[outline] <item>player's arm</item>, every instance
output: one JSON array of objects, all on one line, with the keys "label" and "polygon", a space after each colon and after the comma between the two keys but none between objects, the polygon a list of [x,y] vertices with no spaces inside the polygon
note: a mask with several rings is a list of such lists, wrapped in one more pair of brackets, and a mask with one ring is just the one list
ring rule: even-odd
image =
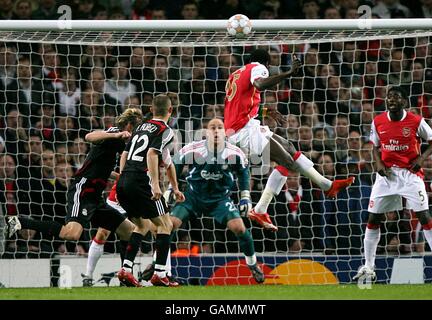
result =
[{"label": "player's arm", "polygon": [[390,169],[385,167],[385,166],[381,158],[381,155],[380,148],[374,145],[373,148],[373,155],[376,166],[376,172],[380,175],[384,177],[389,177],[391,173]]},{"label": "player's arm", "polygon": [[416,159],[412,165],[410,169],[410,170],[414,172],[418,172],[422,167],[423,166],[423,162],[432,154],[432,140],[431,140],[427,142],[429,143],[429,145],[423,154]]},{"label": "player's arm", "polygon": [[290,70],[282,73],[267,77],[260,77],[253,81],[253,86],[259,90],[261,91],[272,87],[279,83],[285,79],[288,78],[297,73],[301,66],[301,62],[294,55],[294,59],[292,64]]},{"label": "player's arm", "polygon": [[423,154],[418,157],[413,163],[410,169],[410,170],[414,172],[418,172],[422,167],[423,166],[423,162],[432,154],[432,130],[430,126],[426,123],[424,119],[422,119],[419,126],[418,132],[417,134],[423,139],[427,141],[428,141],[429,145],[428,147]]},{"label": "player's arm", "polygon": [[88,133],[85,137],[85,141],[95,144],[100,143],[106,140],[113,139],[127,139],[132,135],[127,131],[116,132],[112,132],[106,131],[99,130]]},{"label": "player's arm", "polygon": [[117,180],[119,178],[120,174],[114,171],[112,171],[110,175],[110,179],[113,180]]},{"label": "player's arm", "polygon": [[370,137],[370,141],[372,142],[373,146],[373,157],[375,162],[375,166],[376,172],[380,175],[384,177],[389,177],[391,173],[390,169],[385,167],[385,166],[382,160],[380,149],[381,144],[379,136],[378,136],[375,124],[375,121],[373,121],[371,126]]},{"label": "player's arm", "polygon": [[[185,160],[184,151],[185,149],[188,145],[183,148],[177,153],[175,155],[173,158],[169,169],[174,171],[173,174],[175,173],[175,177],[174,177],[177,185],[178,187],[178,177],[182,176],[183,169],[185,165]],[[168,189],[164,192],[164,197],[167,203],[172,203],[174,200],[173,195],[175,195],[174,189],[173,185],[169,176],[168,177],[168,178],[170,182]],[[176,199],[178,202],[178,198],[176,195]],[[168,170],[167,173],[168,175]]]},{"label": "player's arm", "polygon": [[151,186],[153,195],[152,200],[158,200],[161,198],[162,194],[159,183],[159,155],[160,153],[156,150],[152,148],[150,148],[147,153],[147,157],[146,159],[149,172],[151,179]]},{"label": "player's arm", "polygon": [[179,189],[177,178],[176,169],[175,165],[172,163],[168,166],[167,171],[167,176],[170,183],[170,188],[171,188],[177,202],[182,202],[186,199],[185,198],[183,194]]},{"label": "player's arm", "polygon": [[129,151],[125,150],[122,153],[120,158],[119,169],[120,174],[121,174],[123,170],[126,163]]},{"label": "player's arm", "polygon": [[121,174],[126,164],[126,163],[131,146],[132,142],[132,139],[129,139],[128,143],[126,145],[124,150],[121,155],[119,163],[119,173]]}]

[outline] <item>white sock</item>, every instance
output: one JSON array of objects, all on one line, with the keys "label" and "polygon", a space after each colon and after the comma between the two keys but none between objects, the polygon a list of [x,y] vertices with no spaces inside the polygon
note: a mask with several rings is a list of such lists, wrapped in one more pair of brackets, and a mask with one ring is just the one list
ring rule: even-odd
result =
[{"label": "white sock", "polygon": [[308,178],[317,185],[323,190],[326,191],[330,189],[333,182],[323,176],[318,172],[315,170],[313,162],[301,153],[299,151],[294,158],[298,157],[295,161],[295,163],[297,167],[299,172],[303,175]]},{"label": "white sock", "polygon": [[91,243],[88,254],[87,264],[86,275],[91,278],[93,278],[93,274],[96,266],[100,258],[103,254],[104,250],[104,244],[95,243],[94,239]]},{"label": "white sock", "polygon": [[123,262],[123,269],[128,272],[132,272],[133,264],[133,262],[129,260],[125,259]]},{"label": "white sock", "polygon": [[430,248],[432,248],[432,229],[426,230],[427,229],[423,229],[423,232],[426,239],[428,243]]},{"label": "white sock", "polygon": [[171,263],[171,251],[169,248],[168,253],[166,264],[166,267],[165,267],[167,274],[167,276],[172,276],[172,271],[171,273],[172,268]]},{"label": "white sock", "polygon": [[166,277],[167,273],[164,265],[155,264],[155,274],[162,278]]},{"label": "white sock", "polygon": [[255,207],[255,212],[262,213],[267,213],[268,207],[272,200],[274,196],[279,194],[283,187],[287,179],[286,174],[287,176],[287,171],[284,167],[278,166],[272,172],[265,187],[264,191],[263,191],[259,201]]},{"label": "white sock", "polygon": [[366,259],[365,265],[371,268],[374,268],[375,264],[375,259],[377,247],[380,240],[380,228],[375,229],[371,229],[367,226],[365,236],[364,243],[365,261]]},{"label": "white sock", "polygon": [[246,263],[247,265],[252,266],[256,264],[257,263],[257,259],[255,254],[252,256],[245,256]]}]

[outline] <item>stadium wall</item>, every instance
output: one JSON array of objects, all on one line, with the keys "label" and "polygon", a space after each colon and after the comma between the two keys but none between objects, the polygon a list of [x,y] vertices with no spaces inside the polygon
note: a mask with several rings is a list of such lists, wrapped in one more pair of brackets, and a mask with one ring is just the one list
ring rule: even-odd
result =
[{"label": "stadium wall", "polygon": [[[266,285],[323,284],[349,284],[356,271],[362,264],[362,256],[305,256],[265,255],[258,258],[264,263],[263,269],[266,274]],[[81,272],[85,271],[86,257],[59,256],[53,259],[44,259],[0,260],[0,287],[47,287],[51,286],[68,287],[82,287]],[[190,285],[240,285],[255,284],[254,280],[250,277],[250,273],[241,256],[211,255],[172,258],[173,273],[182,280]],[[389,284],[408,283],[413,284],[432,283],[432,256],[418,257],[395,257],[377,256],[376,263],[377,283]],[[119,286],[115,273],[119,268],[119,259],[117,255],[107,255],[102,258],[95,271],[96,286]],[[135,270],[136,276],[153,260],[148,256],[137,258]]]}]

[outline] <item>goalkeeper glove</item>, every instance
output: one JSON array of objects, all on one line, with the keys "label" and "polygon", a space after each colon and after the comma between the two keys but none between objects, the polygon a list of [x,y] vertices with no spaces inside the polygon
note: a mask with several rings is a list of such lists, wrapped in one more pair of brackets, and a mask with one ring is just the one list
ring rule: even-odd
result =
[{"label": "goalkeeper glove", "polygon": [[173,190],[171,186],[163,193],[163,196],[167,205],[169,206],[175,202],[175,199]]},{"label": "goalkeeper glove", "polygon": [[249,212],[252,210],[252,204],[250,194],[251,193],[247,190],[243,190],[245,191],[241,191],[241,199],[239,203],[239,207],[240,215],[243,217],[247,217]]}]

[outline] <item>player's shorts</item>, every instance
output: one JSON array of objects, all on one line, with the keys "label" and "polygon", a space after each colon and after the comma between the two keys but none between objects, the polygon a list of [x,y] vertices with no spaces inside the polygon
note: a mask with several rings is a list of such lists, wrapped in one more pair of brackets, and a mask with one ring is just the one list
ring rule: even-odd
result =
[{"label": "player's shorts", "polygon": [[254,119],[250,119],[248,123],[244,127],[234,134],[229,137],[228,141],[242,149],[243,152],[247,155],[256,155],[261,156],[265,148],[268,144],[273,133],[270,130],[268,126],[262,126],[259,120]]},{"label": "player's shorts", "polygon": [[406,169],[394,167],[391,170],[391,174],[390,178],[380,176],[379,174],[376,174],[376,179],[371,192],[368,211],[372,213],[386,213],[388,212],[402,210],[402,198],[406,198],[406,208],[411,209],[415,212],[429,210],[428,196],[426,192],[424,181],[420,177]]},{"label": "player's shorts", "polygon": [[120,206],[118,202],[110,201],[112,200],[107,199],[106,202],[109,206],[115,209],[119,212],[124,215],[126,214],[126,211]]},{"label": "player's shorts", "polygon": [[156,201],[151,199],[153,195],[150,183],[150,178],[144,174],[138,174],[131,172],[124,172],[120,177],[117,186],[117,198],[120,204],[127,213],[128,217],[131,217],[149,219],[161,216],[169,213],[164,197]]},{"label": "player's shorts", "polygon": [[199,198],[188,192],[186,192],[185,195],[186,200],[184,202],[176,204],[172,211],[171,215],[179,219],[184,222],[189,220],[192,214],[196,217],[205,216],[214,218],[217,222],[225,226],[226,226],[228,221],[233,219],[240,218],[240,214],[237,208],[229,197],[222,199],[219,201],[214,203],[208,204],[203,203]]},{"label": "player's shorts", "polygon": [[66,223],[71,222],[78,222],[84,227],[88,227],[91,221],[93,227],[100,227],[114,232],[118,227],[126,218],[116,210],[106,204],[100,194],[94,191],[93,186],[88,183],[87,178],[81,177],[83,178],[78,179],[73,182],[68,190],[67,197],[67,208]]}]

